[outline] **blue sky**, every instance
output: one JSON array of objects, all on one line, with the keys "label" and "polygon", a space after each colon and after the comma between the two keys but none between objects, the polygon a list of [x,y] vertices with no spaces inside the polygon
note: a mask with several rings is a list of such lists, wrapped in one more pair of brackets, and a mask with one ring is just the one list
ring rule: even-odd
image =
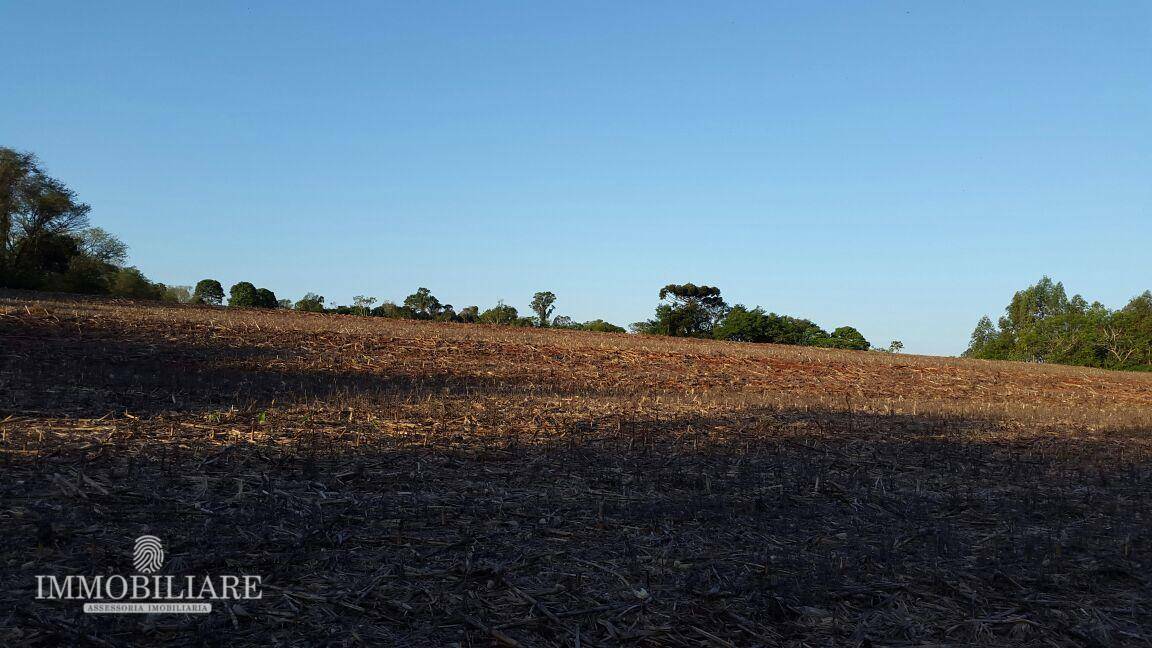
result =
[{"label": "blue sky", "polygon": [[5,44],[0,144],[31,151],[93,206],[93,220],[131,245],[131,261],[159,282],[189,284],[209,275],[229,284],[245,279],[294,299],[311,290],[343,304],[359,293],[398,300],[423,285],[448,304],[489,306],[501,299],[524,310],[537,289],[557,292],[558,313],[625,324],[650,316],[662,284],[689,281],[719,285],[728,301],[809,318],[828,328],[851,323],[877,344],[900,338],[911,353],[959,354],[979,316],[1000,313],[1014,291],[1048,273],[1072,291],[1117,307],[1152,284],[1152,4],[1145,2],[752,2],[168,3],[0,2],[0,36]]}]

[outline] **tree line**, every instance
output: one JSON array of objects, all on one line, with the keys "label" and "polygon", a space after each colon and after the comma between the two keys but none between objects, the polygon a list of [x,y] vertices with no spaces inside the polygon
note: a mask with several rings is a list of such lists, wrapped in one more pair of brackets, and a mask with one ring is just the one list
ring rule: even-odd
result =
[{"label": "tree line", "polygon": [[903,348],[902,342],[894,341],[885,349],[873,348],[865,337],[853,326],[841,326],[829,333],[810,320],[768,312],[758,306],[753,309],[739,303],[730,307],[724,300],[719,287],[687,283],[667,285],[659,291],[660,302],[652,319],[634,323],[631,328],[635,333],[681,337],[708,338],[732,341],[797,345],[854,350],[875,350],[897,352]]},{"label": "tree line", "polygon": [[1128,370],[1152,371],[1152,290],[1133,297],[1122,309],[1111,310],[1099,302],[1090,303],[1079,295],[1068,297],[1062,284],[1045,276],[1035,284],[1015,294],[996,324],[986,315],[979,320],[964,356],[974,358],[1050,363]]},{"label": "tree line", "polygon": [[278,300],[271,290],[256,287],[248,282],[241,282],[231,287],[226,301],[222,284],[213,278],[199,281],[190,294],[189,302],[195,304],[235,307],[288,308],[303,312],[353,315],[371,317],[463,323],[476,323],[523,327],[555,328],[604,332],[625,332],[625,328],[619,327],[600,319],[580,323],[567,316],[554,316],[556,295],[549,291],[535,292],[530,305],[533,315],[523,317],[516,308],[501,302],[483,311],[477,306],[467,306],[458,310],[451,304],[442,303],[428,288],[422,286],[399,303],[387,300],[377,305],[378,298],[361,295],[355,296],[351,305],[327,305],[325,296],[310,292],[294,303],[289,300]]},{"label": "tree line", "polygon": [[[554,316],[557,296],[548,290],[533,294],[528,316],[502,301],[482,311],[475,305],[459,308],[443,303],[423,286],[397,303],[359,294],[350,305],[327,305],[324,297],[311,292],[295,302],[277,297],[273,291],[243,280],[231,286],[226,294],[219,280],[205,278],[192,287],[167,285],[149,280],[139,269],[126,264],[128,247],[113,234],[89,225],[89,208],[62,182],[48,175],[34,155],[0,146],[0,287],[112,296],[218,306],[260,308],[290,308],[301,311],[404,319],[624,333],[624,328],[600,319],[578,322],[567,316]],[[729,308],[717,287],[689,283],[669,285],[660,290],[654,318],[631,325],[633,333],[863,350],[871,348],[867,340],[852,326],[842,326],[829,333],[811,321],[738,305]],[[902,345],[895,341],[885,351],[899,351]]]}]

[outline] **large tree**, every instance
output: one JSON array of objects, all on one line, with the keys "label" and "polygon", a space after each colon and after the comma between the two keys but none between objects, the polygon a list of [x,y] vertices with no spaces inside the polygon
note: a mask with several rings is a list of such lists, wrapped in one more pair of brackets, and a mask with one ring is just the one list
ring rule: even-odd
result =
[{"label": "large tree", "polygon": [[253,307],[260,305],[260,297],[255,286],[251,283],[246,281],[235,283],[230,289],[230,297],[228,303],[228,307]]},{"label": "large tree", "polygon": [[496,306],[485,311],[478,316],[478,322],[486,324],[513,325],[519,320],[517,308],[504,304],[501,299]]},{"label": "large tree", "polygon": [[554,304],[557,298],[555,294],[549,291],[544,291],[535,293],[529,307],[537,316],[540,327],[548,327],[550,323],[550,319],[555,309]]},{"label": "large tree", "polygon": [[296,302],[294,308],[299,311],[320,313],[324,312],[324,306],[325,298],[318,294],[309,292],[301,299]]},{"label": "large tree", "polygon": [[275,295],[274,292],[266,288],[258,288],[256,292],[257,299],[255,305],[262,308],[269,308],[274,309],[279,307],[280,305],[279,301]]},{"label": "large tree", "polygon": [[711,337],[714,327],[727,313],[729,309],[722,297],[720,289],[716,287],[688,283],[684,284],[669,284],[660,290],[659,297],[663,303],[657,306],[655,319],[634,324],[632,328],[638,332],[679,337]]},{"label": "large tree", "polygon": [[[73,246],[72,256],[82,252],[78,235],[87,226],[90,207],[76,199],[76,194],[63,183],[47,175],[40,166],[35,156],[0,146],[0,285],[18,285],[37,281],[36,277],[50,270],[46,267],[62,246]],[[34,282],[30,287],[38,287]]]},{"label": "large tree", "polygon": [[220,305],[224,297],[224,291],[220,282],[214,279],[203,279],[195,285],[192,296],[192,302],[197,304]]},{"label": "large tree", "polygon": [[405,298],[403,305],[411,310],[418,319],[432,319],[440,313],[442,306],[439,300],[433,296],[428,288],[420,287],[416,292]]}]

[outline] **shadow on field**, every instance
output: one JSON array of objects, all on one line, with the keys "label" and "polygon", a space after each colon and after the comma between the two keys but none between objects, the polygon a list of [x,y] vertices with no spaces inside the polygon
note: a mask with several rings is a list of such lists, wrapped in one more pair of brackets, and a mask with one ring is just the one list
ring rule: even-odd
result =
[{"label": "shadow on field", "polygon": [[[1128,450],[1144,433],[1118,431],[1091,439],[1052,435],[1012,437],[988,420],[745,409],[719,417],[618,415],[575,419],[550,432],[463,435],[448,427],[430,436],[391,434],[363,423],[325,420],[322,431],[303,432],[272,414],[255,437],[207,434],[252,429],[251,416],[221,420],[215,429],[173,430],[168,420],[108,421],[109,434],[60,427],[45,437],[18,425],[6,424],[2,492],[7,518],[0,634],[34,646],[63,643],[292,644],[486,645],[494,640],[507,645],[727,645],[819,644],[1142,645],[1152,629],[1149,534],[1151,465],[1146,452]],[[35,602],[34,574],[130,572],[132,541],[144,532],[161,536],[169,556],[164,574],[260,573],[267,585],[263,601],[219,605],[219,612],[201,618],[81,615],[79,602]],[[462,414],[442,411],[405,411],[401,424],[428,425]]]}]

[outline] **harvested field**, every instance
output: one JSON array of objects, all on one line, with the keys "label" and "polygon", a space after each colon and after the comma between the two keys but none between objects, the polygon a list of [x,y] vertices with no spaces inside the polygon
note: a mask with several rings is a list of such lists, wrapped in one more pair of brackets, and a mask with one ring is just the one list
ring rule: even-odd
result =
[{"label": "harvested field", "polygon": [[[3,528],[0,642],[6,645],[226,644],[457,646],[895,646],[928,645],[1146,646],[1152,643],[1152,375],[1062,367],[561,331],[544,331],[269,311],[150,306],[10,292],[0,294],[0,518]],[[164,574],[262,574],[264,599],[220,604],[211,615],[91,615],[77,601],[36,601],[36,574],[132,573],[132,540],[145,533],[161,537],[168,555]]]}]

